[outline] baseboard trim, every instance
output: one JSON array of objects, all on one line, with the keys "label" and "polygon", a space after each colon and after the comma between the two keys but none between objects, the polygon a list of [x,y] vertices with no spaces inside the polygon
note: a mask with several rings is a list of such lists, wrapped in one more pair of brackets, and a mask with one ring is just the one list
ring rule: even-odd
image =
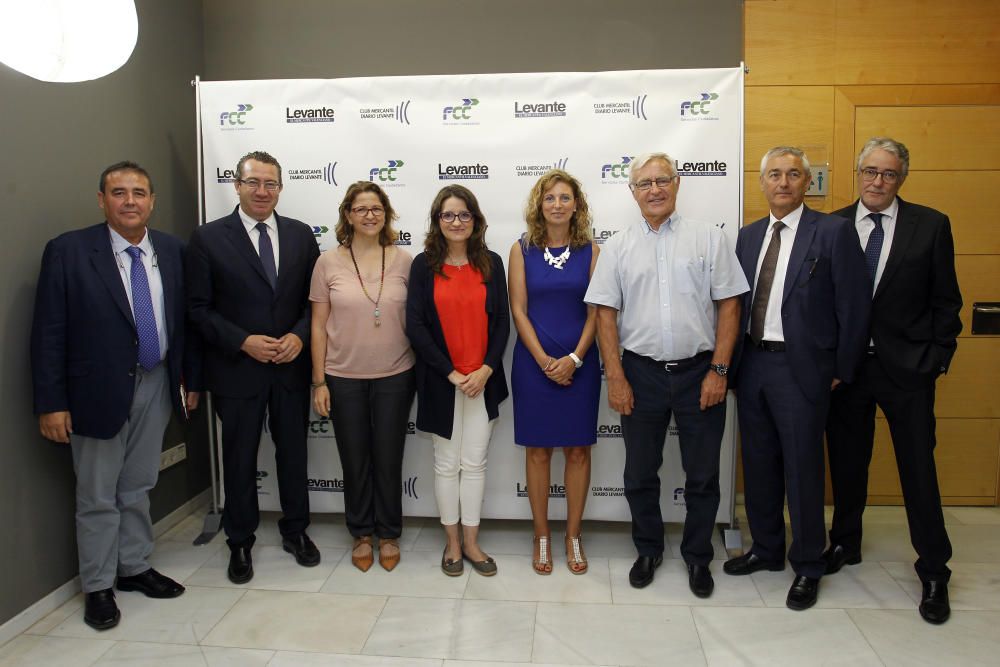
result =
[{"label": "baseboard trim", "polygon": [[[79,577],[74,577],[4,623],[0,627],[0,647],[19,635],[50,613],[72,599],[81,589]],[[206,489],[155,523],[153,527],[154,538],[158,538],[196,511],[204,507],[210,500],[211,489]]]}]

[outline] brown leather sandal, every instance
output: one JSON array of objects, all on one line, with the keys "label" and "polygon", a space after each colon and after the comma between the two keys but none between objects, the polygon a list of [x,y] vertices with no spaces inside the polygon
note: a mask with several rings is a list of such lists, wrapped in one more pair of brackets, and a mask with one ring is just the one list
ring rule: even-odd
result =
[{"label": "brown leather sandal", "polygon": [[[398,564],[400,560],[400,550],[398,540],[393,538],[380,538],[379,543],[379,564],[387,571],[392,571]],[[389,550],[384,547],[394,547],[395,553],[387,553]]]},{"label": "brown leather sandal", "polygon": [[567,564],[569,570],[574,574],[584,574],[588,569],[588,562],[582,546],[582,534],[575,536],[566,535],[566,542]]},{"label": "brown leather sandal", "polygon": [[535,572],[540,575],[548,575],[552,572],[551,547],[551,535],[545,535],[543,536],[536,536],[533,538],[535,555],[532,561],[532,565]]},{"label": "brown leather sandal", "polygon": [[351,560],[353,565],[363,572],[367,572],[372,566],[374,562],[374,555],[372,547],[372,536],[364,536],[354,539],[351,556]]}]

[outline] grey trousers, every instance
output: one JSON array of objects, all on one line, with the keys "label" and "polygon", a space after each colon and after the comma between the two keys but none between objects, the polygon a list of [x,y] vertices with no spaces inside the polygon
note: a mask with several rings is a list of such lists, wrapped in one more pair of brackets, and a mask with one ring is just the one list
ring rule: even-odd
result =
[{"label": "grey trousers", "polygon": [[76,478],[76,523],[80,576],[83,592],[87,593],[112,588],[116,575],[132,576],[149,569],[148,560],[154,546],[148,494],[157,482],[164,431],[170,418],[171,406],[166,367],[161,364],[149,372],[137,368],[133,401],[127,422],[113,438],[105,440],[72,434],[71,442]]}]

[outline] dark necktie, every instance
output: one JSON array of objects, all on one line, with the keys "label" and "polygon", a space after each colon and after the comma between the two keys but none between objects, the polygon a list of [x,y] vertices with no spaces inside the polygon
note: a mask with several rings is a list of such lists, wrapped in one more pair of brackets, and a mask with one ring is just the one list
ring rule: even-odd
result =
[{"label": "dark necktie", "polygon": [[273,247],[268,232],[268,228],[265,223],[260,222],[255,226],[259,233],[259,255],[266,276],[272,288],[275,289],[277,282],[277,273],[274,256]]},{"label": "dark necktie", "polygon": [[771,291],[775,275],[780,248],[780,231],[787,226],[782,221],[776,221],[773,226],[772,236],[762,262],[752,303],[750,333],[751,339],[755,344],[759,344],[763,338],[764,324]]},{"label": "dark necktie", "polygon": [[865,257],[869,275],[872,282],[874,284],[875,278],[884,240],[884,231],[882,227],[882,219],[884,214],[880,213],[869,213],[868,217],[872,219],[874,223],[874,227],[868,239],[865,249]]},{"label": "dark necktie", "polygon": [[144,369],[149,370],[156,366],[161,360],[161,354],[155,317],[147,273],[141,258],[143,251],[134,245],[125,249],[131,258],[130,278],[132,297],[133,312],[138,338],[138,362]]}]

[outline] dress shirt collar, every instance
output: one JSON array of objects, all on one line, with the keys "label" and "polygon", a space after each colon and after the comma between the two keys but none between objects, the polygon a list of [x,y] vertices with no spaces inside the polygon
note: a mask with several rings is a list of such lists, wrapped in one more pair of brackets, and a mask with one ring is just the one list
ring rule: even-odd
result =
[{"label": "dress shirt collar", "polygon": [[672,231],[676,231],[678,225],[680,220],[680,216],[675,210],[668,218],[658,229],[653,229],[647,220],[643,219],[642,218],[641,227],[643,234],[659,234],[661,230],[665,227],[669,228]]},{"label": "dress shirt collar", "polygon": [[117,255],[123,252],[130,246],[135,245],[140,248],[146,257],[151,257],[154,252],[152,245],[149,239],[148,229],[144,234],[143,239],[137,244],[133,244],[128,241],[108,224],[113,252]]},{"label": "dress shirt collar", "polygon": [[[885,216],[893,221],[897,219],[898,209],[898,197],[895,197],[887,208],[880,212]],[[863,203],[859,198],[857,209],[855,223],[868,219],[868,217],[871,212]]]},{"label": "dress shirt collar", "polygon": [[783,218],[778,218],[774,216],[774,214],[769,212],[769,224],[768,229],[772,229],[775,222],[779,220],[794,232],[797,228],[799,222],[804,211],[804,203],[797,208]]},{"label": "dress shirt collar", "polygon": [[275,216],[273,212],[263,221],[257,221],[244,212],[242,208],[238,207],[237,209],[240,217],[248,233],[255,228],[258,222],[262,222],[267,225],[270,230],[276,233],[277,231]]}]

